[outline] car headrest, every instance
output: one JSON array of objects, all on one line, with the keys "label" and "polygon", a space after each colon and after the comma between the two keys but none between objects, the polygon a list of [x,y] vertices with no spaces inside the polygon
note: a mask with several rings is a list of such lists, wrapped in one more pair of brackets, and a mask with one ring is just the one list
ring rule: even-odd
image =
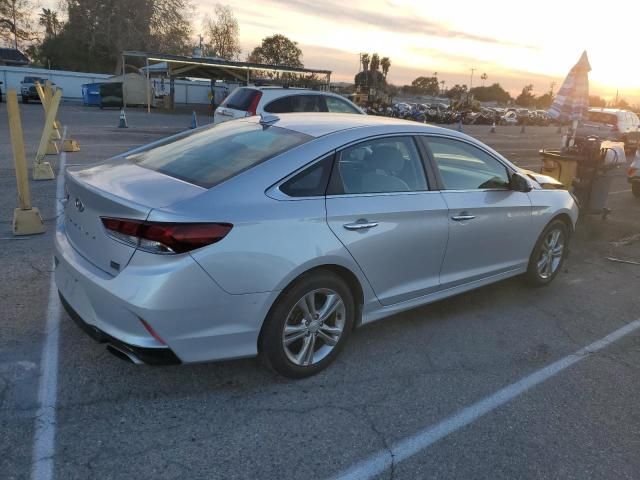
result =
[{"label": "car headrest", "polygon": [[377,169],[396,172],[403,169],[405,161],[398,149],[390,146],[386,146],[382,145],[374,149],[371,159],[372,166]]}]

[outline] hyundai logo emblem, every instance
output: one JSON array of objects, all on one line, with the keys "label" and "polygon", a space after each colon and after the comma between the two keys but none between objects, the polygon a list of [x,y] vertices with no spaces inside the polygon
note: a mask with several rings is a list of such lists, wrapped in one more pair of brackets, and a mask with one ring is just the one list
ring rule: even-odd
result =
[{"label": "hyundai logo emblem", "polygon": [[75,201],[75,205],[79,212],[83,212],[85,208],[83,203],[82,202],[79,198],[76,198]]}]

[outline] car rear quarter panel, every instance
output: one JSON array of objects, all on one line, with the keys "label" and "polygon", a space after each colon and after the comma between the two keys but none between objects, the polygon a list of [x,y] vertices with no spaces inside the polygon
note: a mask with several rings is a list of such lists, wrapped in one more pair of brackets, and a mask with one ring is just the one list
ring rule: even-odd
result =
[{"label": "car rear quarter panel", "polygon": [[330,151],[332,143],[316,141],[265,162],[211,189],[198,197],[181,202],[169,207],[152,211],[148,220],[166,221],[227,222],[233,224],[232,230],[221,242],[192,252],[192,256],[221,288],[231,294],[242,294],[277,291],[286,287],[290,282],[309,269],[328,264],[338,265],[349,269],[360,281],[366,297],[371,294],[369,285],[353,258],[330,230],[326,222],[325,197],[301,199],[279,200],[267,196],[266,190],[281,179]]}]

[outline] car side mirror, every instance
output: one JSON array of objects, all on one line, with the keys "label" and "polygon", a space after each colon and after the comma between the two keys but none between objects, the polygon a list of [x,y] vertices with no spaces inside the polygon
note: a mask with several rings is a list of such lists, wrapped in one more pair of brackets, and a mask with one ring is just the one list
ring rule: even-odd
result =
[{"label": "car side mirror", "polygon": [[519,192],[523,192],[525,193],[531,191],[532,187],[530,182],[528,178],[524,175],[518,172],[514,172],[511,177],[510,184],[511,190]]}]

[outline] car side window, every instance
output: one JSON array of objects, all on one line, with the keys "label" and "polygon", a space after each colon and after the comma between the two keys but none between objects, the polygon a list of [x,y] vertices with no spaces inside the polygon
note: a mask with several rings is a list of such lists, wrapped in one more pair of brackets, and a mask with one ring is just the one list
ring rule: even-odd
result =
[{"label": "car side window", "polygon": [[366,141],[347,148],[339,153],[338,168],[334,169],[335,178],[331,182],[331,193],[340,194],[360,194],[422,191],[429,190],[422,162],[413,138],[408,137],[390,137]]},{"label": "car side window", "polygon": [[291,97],[287,95],[286,97],[282,97],[275,100],[271,102],[264,107],[264,111],[271,113],[287,113],[292,111],[291,102],[290,103]]},{"label": "car side window", "polygon": [[468,143],[448,138],[430,137],[427,140],[429,149],[439,172],[445,190],[471,190],[494,189],[509,189],[510,185],[509,176],[506,166],[484,151]]},{"label": "car side window", "polygon": [[332,96],[325,96],[325,99],[328,112],[341,113],[359,114],[360,112],[347,102]]},{"label": "car side window", "polygon": [[291,197],[306,197],[323,196],[325,195],[333,162],[334,155],[331,154],[300,172],[282,184],[279,188],[282,192]]},{"label": "car side window", "polygon": [[264,111],[271,113],[311,112],[321,112],[325,110],[322,101],[322,95],[290,95],[273,101],[264,107]]}]

